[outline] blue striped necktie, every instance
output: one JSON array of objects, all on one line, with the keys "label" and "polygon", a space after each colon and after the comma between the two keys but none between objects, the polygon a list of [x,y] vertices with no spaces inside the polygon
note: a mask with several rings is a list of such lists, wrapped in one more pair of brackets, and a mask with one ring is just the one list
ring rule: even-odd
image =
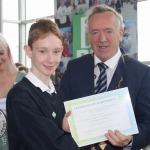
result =
[{"label": "blue striped necktie", "polygon": [[102,63],[99,63],[97,64],[100,70],[100,74],[96,83],[95,92],[95,94],[105,92],[107,89],[107,77],[106,70],[108,67],[108,66],[101,62]]}]

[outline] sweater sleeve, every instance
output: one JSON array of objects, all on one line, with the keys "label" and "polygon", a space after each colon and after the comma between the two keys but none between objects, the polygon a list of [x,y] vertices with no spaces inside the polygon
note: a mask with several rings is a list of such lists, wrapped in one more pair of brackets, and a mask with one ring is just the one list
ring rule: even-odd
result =
[{"label": "sweater sleeve", "polygon": [[7,102],[7,106],[8,134],[9,140],[10,150],[14,150],[18,149],[19,150],[23,149],[34,150],[42,150],[40,149],[47,150],[79,150],[78,146],[76,144],[71,136],[67,134],[65,134],[63,130],[55,123],[54,118],[54,117],[51,118],[45,117],[45,114],[43,114],[42,107],[37,107],[36,102],[38,103],[34,97],[34,95],[20,88],[14,87],[8,95]]}]

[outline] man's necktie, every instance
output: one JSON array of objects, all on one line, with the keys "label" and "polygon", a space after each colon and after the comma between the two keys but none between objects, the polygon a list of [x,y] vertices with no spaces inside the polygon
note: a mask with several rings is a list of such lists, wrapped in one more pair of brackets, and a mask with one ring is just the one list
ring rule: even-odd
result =
[{"label": "man's necktie", "polygon": [[[108,67],[108,66],[101,62],[102,63],[99,63],[97,64],[99,68],[100,72],[100,74],[96,83],[95,92],[95,94],[105,92],[107,89],[107,77],[106,70]],[[101,150],[99,149],[104,150],[107,144],[105,142],[101,142],[94,145],[95,149],[96,150]]]},{"label": "man's necktie", "polygon": [[95,94],[105,92],[107,89],[107,79],[106,70],[108,67],[108,66],[101,62],[102,63],[98,63],[98,66],[100,70],[100,74],[96,83],[95,92]]}]

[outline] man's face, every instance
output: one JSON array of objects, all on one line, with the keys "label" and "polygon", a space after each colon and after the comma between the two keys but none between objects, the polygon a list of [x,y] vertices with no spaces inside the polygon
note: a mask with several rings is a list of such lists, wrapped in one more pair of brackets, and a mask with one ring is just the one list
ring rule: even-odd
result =
[{"label": "man's face", "polygon": [[64,0],[60,0],[60,3],[63,7],[64,3]]},{"label": "man's face", "polygon": [[112,57],[116,54],[118,50],[119,44],[122,40],[122,38],[123,30],[120,31],[119,29],[118,20],[115,15],[111,12],[106,12],[102,13],[99,13],[95,14],[90,18],[89,22],[89,26],[88,33],[89,43],[91,46],[96,56],[102,61],[106,61]]},{"label": "man's face", "polygon": [[28,56],[31,58],[32,64],[32,71],[38,78],[42,80],[43,78],[51,76],[54,72],[58,66],[60,62],[62,53],[62,43],[60,39],[56,36],[54,34],[50,34],[50,35],[42,39],[40,39],[34,42],[32,46],[32,51],[31,48],[28,52]]}]

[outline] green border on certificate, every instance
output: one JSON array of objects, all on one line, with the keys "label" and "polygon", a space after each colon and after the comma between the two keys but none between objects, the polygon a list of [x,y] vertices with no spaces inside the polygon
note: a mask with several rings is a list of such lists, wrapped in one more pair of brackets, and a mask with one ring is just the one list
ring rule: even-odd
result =
[{"label": "green border on certificate", "polygon": [[113,131],[117,129],[118,130],[123,134],[128,135],[137,134],[138,132],[137,126],[136,122],[129,93],[128,88],[123,88],[121,89],[115,90],[102,93],[73,100],[64,102],[65,108],[67,113],[70,109],[72,111],[71,115],[68,119],[72,137],[73,137],[79,147],[96,143],[107,140],[104,135],[109,129]]}]

